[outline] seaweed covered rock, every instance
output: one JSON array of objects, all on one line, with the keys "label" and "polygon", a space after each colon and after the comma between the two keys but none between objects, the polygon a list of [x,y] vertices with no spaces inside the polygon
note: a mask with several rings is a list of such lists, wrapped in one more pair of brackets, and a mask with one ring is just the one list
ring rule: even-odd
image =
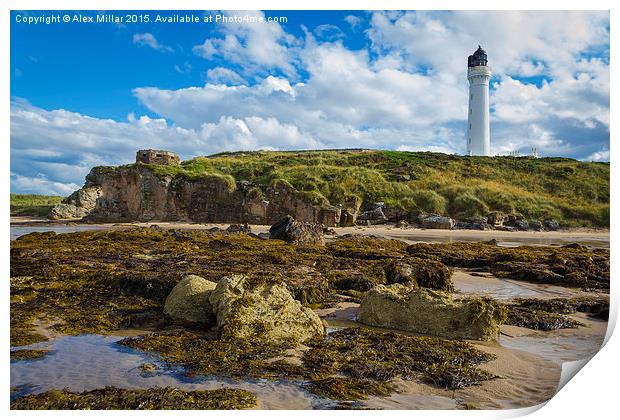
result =
[{"label": "seaweed covered rock", "polygon": [[214,390],[190,391],[183,391],[171,387],[136,390],[122,389],[109,386],[109,387],[77,393],[66,390],[52,390],[37,394],[20,397],[11,403],[11,409],[16,410],[102,410],[139,409],[143,410],[164,409],[197,409],[201,410],[228,409],[242,409],[254,407],[257,399],[250,393],[240,389],[222,388]]},{"label": "seaweed covered rock", "polygon": [[367,325],[395,329],[417,333],[450,338],[459,338],[481,340],[492,340],[497,338],[499,334],[499,327],[505,318],[505,308],[499,306],[489,300],[478,298],[463,298],[456,301],[451,294],[396,284],[390,286],[377,286],[367,293],[361,303],[358,314],[358,321]]},{"label": "seaweed covered rock", "polygon": [[214,321],[214,313],[209,298],[212,292],[216,287],[216,283],[207,280],[201,277],[194,275],[186,275],[172,290],[165,302],[164,309],[164,313],[177,321],[196,323],[207,323]]},{"label": "seaweed covered rock", "polygon": [[241,275],[233,275],[221,279],[210,297],[217,319],[217,323],[220,334],[222,340],[249,339],[260,339],[271,342],[301,343],[316,338],[322,338],[325,334],[325,328],[319,317],[311,310],[302,306],[300,302],[294,299],[284,283],[280,281],[251,278]]},{"label": "seaweed covered rock", "polygon": [[537,330],[546,331],[569,328],[577,328],[583,324],[566,316],[555,313],[523,307],[516,305],[510,305],[508,308],[508,316],[505,324]]},{"label": "seaweed covered rock", "polygon": [[414,287],[421,287],[450,292],[454,291],[454,286],[451,280],[452,270],[440,262],[431,260],[423,260],[411,257],[403,260],[399,260],[388,263],[385,267],[386,280],[387,284],[402,284]]},{"label": "seaweed covered rock", "polygon": [[269,231],[270,235],[270,239],[280,239],[298,245],[325,245],[323,230],[321,225],[316,223],[304,222],[297,221],[291,216],[286,216],[286,217],[272,225]]}]

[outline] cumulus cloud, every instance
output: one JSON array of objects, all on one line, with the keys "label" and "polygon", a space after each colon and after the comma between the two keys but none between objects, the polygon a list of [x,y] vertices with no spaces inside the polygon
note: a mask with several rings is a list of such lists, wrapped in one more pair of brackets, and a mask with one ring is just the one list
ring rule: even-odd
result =
[{"label": "cumulus cloud", "polygon": [[234,71],[223,67],[215,67],[217,68],[210,69],[205,73],[206,79],[212,83],[219,84],[235,85],[236,84],[245,84],[247,83],[244,78]]},{"label": "cumulus cloud", "polygon": [[133,36],[133,43],[139,46],[147,46],[155,50],[163,52],[174,52],[173,48],[166,45],[160,44],[154,36],[150,33],[135,33]]},{"label": "cumulus cloud", "polygon": [[[202,44],[194,46],[192,51],[197,55],[210,60],[217,58],[223,59],[232,64],[240,65],[247,75],[253,75],[257,72],[263,74],[272,70],[279,70],[291,77],[296,76],[294,64],[294,55],[289,48],[294,46],[296,41],[295,37],[286,33],[277,22],[256,23],[249,21],[242,22],[228,22],[217,24],[222,36],[206,38]],[[264,13],[260,11],[234,11],[225,13],[232,17],[264,18]]]}]

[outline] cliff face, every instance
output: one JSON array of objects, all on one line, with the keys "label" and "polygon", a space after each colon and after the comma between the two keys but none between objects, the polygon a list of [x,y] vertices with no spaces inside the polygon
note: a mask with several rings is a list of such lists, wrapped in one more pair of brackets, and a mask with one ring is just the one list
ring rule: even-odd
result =
[{"label": "cliff face", "polygon": [[[340,207],[314,205],[303,195],[285,182],[280,182],[265,188],[260,188],[249,182],[236,184],[233,179],[215,175],[208,175],[190,178],[182,175],[170,176],[159,176],[148,166],[138,164],[118,167],[94,167],[87,176],[85,185],[52,210],[50,218],[59,219],[81,217],[90,222],[173,221],[191,221],[195,222],[272,224],[289,214],[301,221],[316,222],[329,226],[340,225],[341,211]],[[83,196],[88,196],[90,200],[76,200]]]}]

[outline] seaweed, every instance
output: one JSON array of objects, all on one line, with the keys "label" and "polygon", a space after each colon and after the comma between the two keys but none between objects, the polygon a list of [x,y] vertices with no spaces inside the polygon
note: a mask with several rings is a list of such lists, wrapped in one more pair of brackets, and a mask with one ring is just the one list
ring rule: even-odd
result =
[{"label": "seaweed", "polygon": [[240,409],[253,408],[256,404],[256,399],[251,393],[240,389],[222,388],[214,390],[192,391],[184,391],[169,387],[140,390],[128,390],[109,386],[105,388],[77,393],[66,390],[53,390],[37,394],[19,397],[12,402],[10,407],[14,410],[152,410],[192,409],[205,410]]},{"label": "seaweed", "polygon": [[[331,333],[329,338],[321,342],[312,344],[310,349],[303,355],[303,361],[313,384],[311,388],[327,393],[324,389],[329,382],[321,382],[332,377],[343,377],[355,380],[334,382],[338,389],[332,392],[339,394],[346,394],[348,398],[362,395],[376,395],[377,390],[387,391],[387,382],[399,376],[405,379],[415,379],[441,388],[458,389],[476,384],[495,377],[475,365],[492,360],[494,356],[480,351],[464,341],[451,341],[428,337],[415,337],[392,333],[385,333],[363,328],[348,328]],[[348,386],[352,387],[348,394],[345,389]]]},{"label": "seaweed", "polygon": [[417,243],[408,246],[406,250],[410,255],[420,258],[437,260],[450,267],[458,267],[469,268],[491,272],[496,276],[538,283],[552,284],[585,289],[599,289],[608,290],[610,275],[609,250],[601,249],[592,250],[585,247],[549,247],[523,246],[511,248],[497,246],[494,241],[472,243],[458,242],[435,244]]},{"label": "seaweed", "polygon": [[226,341],[216,339],[197,332],[181,331],[176,331],[165,333],[156,333],[135,337],[130,337],[120,340],[118,344],[157,355],[170,365],[179,365],[183,367],[187,376],[202,375],[217,375],[234,378],[249,377],[270,379],[285,377],[299,377],[301,374],[298,366],[275,359],[283,355],[288,346],[269,343],[245,341],[244,340]]},{"label": "seaweed", "polygon": [[51,350],[43,349],[22,349],[18,350],[11,350],[10,355],[11,360],[33,360],[42,358],[49,354]]},{"label": "seaweed", "polygon": [[609,310],[609,296],[592,297],[588,296],[579,296],[581,297],[565,298],[542,299],[530,298],[523,298],[515,299],[515,305],[524,308],[535,310],[567,315],[577,312],[582,312],[601,319],[607,319]]},{"label": "seaweed", "polygon": [[566,316],[554,313],[522,307],[511,304],[508,308],[508,316],[506,324],[511,325],[528,328],[536,330],[549,331],[568,328],[576,328],[583,325],[583,324]]}]

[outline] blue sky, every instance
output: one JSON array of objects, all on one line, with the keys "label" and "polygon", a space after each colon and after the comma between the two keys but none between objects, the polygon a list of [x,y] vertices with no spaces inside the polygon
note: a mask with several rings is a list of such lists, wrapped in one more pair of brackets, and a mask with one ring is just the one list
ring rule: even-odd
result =
[{"label": "blue sky", "polygon": [[[227,150],[362,147],[402,150],[427,150],[455,153],[464,153],[467,100],[466,59],[480,43],[487,51],[493,72],[491,95],[492,152],[503,155],[515,150],[526,153],[534,146],[544,156],[566,156],[586,160],[609,160],[609,14],[605,12],[427,12],[296,11],[260,12],[134,12],[168,16],[218,14],[241,17],[286,17],[286,22],[209,24],[73,24],[29,25],[16,22],[18,16],[96,14],[92,12],[11,12],[11,188],[12,192],[68,194],[80,185],[92,165],[129,163],[137,148],[156,147],[177,151],[185,158]],[[124,12],[106,12],[121,16],[133,13]]]}]

